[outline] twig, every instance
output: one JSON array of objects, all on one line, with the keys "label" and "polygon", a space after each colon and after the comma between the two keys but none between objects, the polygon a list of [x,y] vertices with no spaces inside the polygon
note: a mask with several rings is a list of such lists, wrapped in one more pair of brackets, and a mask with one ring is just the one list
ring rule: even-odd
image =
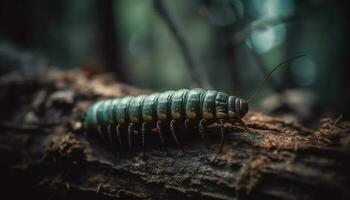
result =
[{"label": "twig", "polygon": [[181,49],[183,55],[188,65],[193,80],[201,86],[208,89],[212,87],[211,86],[207,77],[207,76],[204,71],[200,66],[194,56],[188,44],[188,42],[185,37],[185,35],[183,29],[170,12],[164,3],[163,0],[154,0],[154,5],[157,10],[159,14],[164,20],[173,34],[179,45]]}]

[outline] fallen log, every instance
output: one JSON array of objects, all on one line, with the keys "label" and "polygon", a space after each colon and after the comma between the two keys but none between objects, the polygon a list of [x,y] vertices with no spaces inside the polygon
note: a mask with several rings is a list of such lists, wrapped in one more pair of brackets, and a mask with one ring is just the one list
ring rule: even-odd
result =
[{"label": "fallen log", "polygon": [[204,145],[195,130],[180,130],[179,136],[184,148],[184,153],[176,146],[169,135],[165,135],[169,155],[161,146],[159,140],[155,135],[150,134],[147,140],[146,159],[142,159],[140,148],[135,143],[135,149],[118,151],[111,145],[100,142],[93,137],[87,137],[81,129],[80,116],[81,112],[97,99],[115,96],[131,95],[150,92],[115,82],[109,75],[96,75],[78,70],[65,71],[51,70],[46,76],[34,77],[27,77],[20,74],[11,74],[0,77],[0,106],[2,111],[0,140],[1,170],[1,187],[5,194],[16,198],[29,196],[41,199],[163,199],[329,199],[350,199],[349,186],[350,123],[337,119],[322,119],[318,129],[311,130],[295,122],[289,122],[280,117],[269,116],[258,112],[250,112],[243,120],[253,132],[248,133],[227,124],[223,153],[219,153],[219,132],[215,125],[209,127],[209,148]]}]

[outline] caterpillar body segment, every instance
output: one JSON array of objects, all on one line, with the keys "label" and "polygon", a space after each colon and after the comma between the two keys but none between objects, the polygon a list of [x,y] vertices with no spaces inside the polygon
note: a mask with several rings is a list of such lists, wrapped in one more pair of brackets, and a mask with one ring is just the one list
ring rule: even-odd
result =
[{"label": "caterpillar body segment", "polygon": [[[248,111],[248,104],[245,100],[213,90],[206,90],[198,88],[192,90],[184,89],[173,91],[168,91],[161,93],[154,93],[149,95],[129,96],[98,101],[88,108],[83,115],[82,121],[84,129],[89,132],[93,132],[98,133],[103,140],[107,139],[114,143],[116,140],[119,145],[128,144],[130,148],[132,145],[132,136],[135,130],[141,131],[143,149],[145,144],[145,135],[149,132],[150,128],[156,128],[158,134],[161,142],[164,147],[163,127],[168,126],[171,134],[175,142],[180,146],[180,142],[176,135],[176,128],[179,124],[187,126],[197,127],[200,134],[205,142],[205,127],[215,122],[221,124],[221,140],[224,141],[223,136],[224,121],[235,121],[241,123],[241,119]],[[128,141],[121,141],[123,134]]]}]

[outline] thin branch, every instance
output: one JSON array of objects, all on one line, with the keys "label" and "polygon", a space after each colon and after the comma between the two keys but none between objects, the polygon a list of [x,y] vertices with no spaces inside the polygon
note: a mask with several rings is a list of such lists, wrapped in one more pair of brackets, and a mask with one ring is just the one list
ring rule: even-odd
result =
[{"label": "thin branch", "polygon": [[163,19],[173,34],[179,45],[181,49],[183,55],[188,65],[193,80],[201,86],[208,89],[211,88],[208,78],[205,72],[201,66],[200,66],[188,44],[188,42],[186,39],[183,29],[172,14],[171,14],[169,10],[164,3],[163,0],[154,0],[154,5],[157,10],[159,14]]}]

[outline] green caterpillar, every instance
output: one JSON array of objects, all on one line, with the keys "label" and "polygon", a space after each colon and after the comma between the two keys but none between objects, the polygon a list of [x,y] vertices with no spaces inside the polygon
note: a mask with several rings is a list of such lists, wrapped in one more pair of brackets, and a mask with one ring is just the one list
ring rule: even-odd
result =
[{"label": "green caterpillar", "polygon": [[171,134],[176,143],[180,145],[179,141],[176,135],[176,128],[180,123],[185,125],[185,127],[197,127],[202,138],[205,142],[205,130],[206,126],[217,122],[221,125],[221,150],[222,150],[224,139],[224,122],[227,121],[231,123],[238,122],[245,131],[250,132],[241,119],[248,111],[248,103],[260,92],[262,87],[270,77],[274,71],[286,63],[307,56],[305,55],[301,55],[290,58],[276,66],[269,72],[250,98],[246,101],[237,97],[213,90],[206,90],[198,88],[189,90],[183,89],[176,91],[167,91],[163,93],[156,93],[148,95],[130,96],[99,101],[94,104],[83,114],[82,121],[85,130],[91,132],[98,132],[101,138],[104,139],[108,136],[112,142],[115,134],[120,146],[122,145],[121,134],[123,129],[127,128],[128,140],[129,147],[131,147],[131,137],[133,132],[137,127],[141,127],[142,145],[144,154],[146,130],[155,127],[160,138],[162,145],[165,145],[162,131],[162,127],[169,126]]},{"label": "green caterpillar", "polygon": [[98,132],[103,139],[107,137],[112,141],[115,137],[118,141],[119,145],[122,145],[121,135],[122,134],[122,128],[127,129],[128,146],[132,147],[132,134],[136,127],[141,127],[142,143],[143,150],[145,145],[145,136],[146,130],[155,126],[162,145],[165,145],[162,131],[162,127],[166,125],[169,126],[171,134],[176,143],[181,145],[176,135],[176,126],[181,123],[188,127],[198,127],[199,132],[203,139],[205,139],[205,127],[215,122],[221,123],[221,139],[222,145],[224,140],[224,125],[225,121],[236,122],[242,123],[241,119],[248,111],[248,104],[245,100],[213,90],[196,89],[183,89],[176,91],[167,91],[163,93],[154,93],[149,95],[129,96],[99,101],[92,105],[83,115],[83,126],[85,130],[92,132]]}]

